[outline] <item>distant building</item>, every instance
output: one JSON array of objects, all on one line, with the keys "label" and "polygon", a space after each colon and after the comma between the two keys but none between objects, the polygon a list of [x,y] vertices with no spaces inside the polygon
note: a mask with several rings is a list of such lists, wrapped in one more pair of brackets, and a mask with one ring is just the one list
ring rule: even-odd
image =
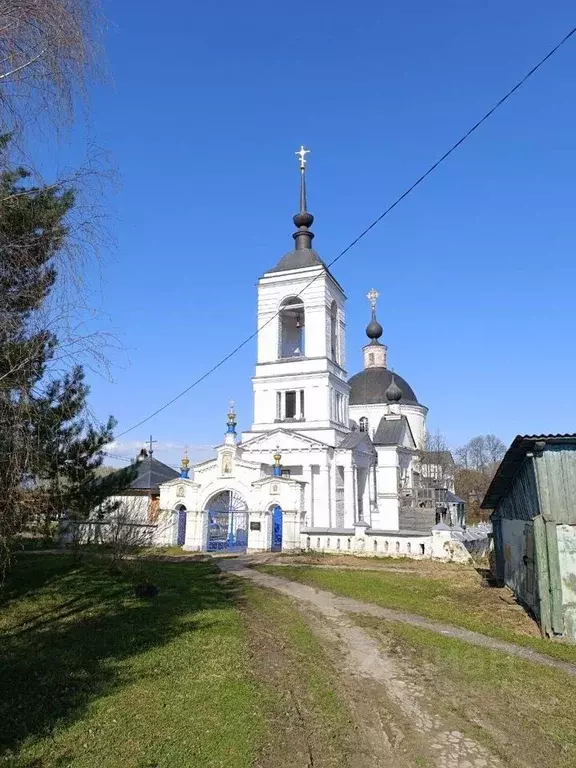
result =
[{"label": "distant building", "polygon": [[512,589],[517,597],[537,618],[545,635],[552,636],[566,636],[576,641],[576,434],[561,435],[517,436],[504,457],[481,505],[485,509],[492,509],[496,577]]},{"label": "distant building", "polygon": [[157,522],[160,505],[160,488],[161,484],[179,477],[179,472],[158,460],[149,452],[143,448],[136,459],[136,476],[123,493],[109,498],[107,502],[119,502],[119,509],[130,515],[134,522],[153,523]]}]

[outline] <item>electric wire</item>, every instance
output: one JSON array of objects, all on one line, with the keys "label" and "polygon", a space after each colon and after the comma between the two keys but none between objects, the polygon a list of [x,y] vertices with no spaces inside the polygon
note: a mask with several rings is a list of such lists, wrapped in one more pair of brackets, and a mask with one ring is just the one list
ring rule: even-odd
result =
[{"label": "electric wire", "polygon": [[[423,182],[476,131],[560,49],[576,32],[576,25],[541,59],[487,112],[454,144],[418,178],[389,206],[327,265],[328,269],[337,262],[354,247],[391,212]],[[169,407],[197,386],[222,366],[258,335],[260,331],[278,317],[280,310],[278,311],[209,369],[178,394],[144,418],[127,429],[118,434],[116,440],[141,426]],[[309,281],[295,297],[300,297],[315,281],[322,273],[320,272]]]}]

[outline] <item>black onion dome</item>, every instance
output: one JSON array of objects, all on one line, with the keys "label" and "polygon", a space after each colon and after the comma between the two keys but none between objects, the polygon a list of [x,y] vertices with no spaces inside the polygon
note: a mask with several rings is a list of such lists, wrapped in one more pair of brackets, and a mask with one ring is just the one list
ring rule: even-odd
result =
[{"label": "black onion dome", "polygon": [[403,394],[402,390],[398,386],[394,375],[392,375],[392,379],[390,384],[386,390],[385,394],[386,398],[389,402],[400,402],[402,398]]},{"label": "black onion dome", "polygon": [[348,381],[350,388],[349,405],[384,404],[388,402],[387,393],[394,377],[397,387],[401,392],[401,397],[397,402],[408,404],[419,404],[415,394],[411,387],[402,377],[383,367],[372,367],[364,370],[351,377]]},{"label": "black onion dome", "polygon": [[366,334],[370,339],[375,340],[379,339],[383,333],[383,329],[381,325],[374,316],[370,323],[368,325],[366,329]]}]

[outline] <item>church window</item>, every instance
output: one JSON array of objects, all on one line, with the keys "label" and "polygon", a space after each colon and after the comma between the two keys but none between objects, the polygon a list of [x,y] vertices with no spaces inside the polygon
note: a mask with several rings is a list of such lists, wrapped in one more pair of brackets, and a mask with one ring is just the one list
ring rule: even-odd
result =
[{"label": "church window", "polygon": [[347,543],[347,549],[350,550],[351,550],[351,547],[352,543],[350,538],[348,538]]},{"label": "church window", "polygon": [[399,553],[400,551],[400,542],[398,541],[396,541],[395,549],[396,553]]},{"label": "church window", "polygon": [[377,539],[374,539],[373,546],[375,553],[378,549],[378,543]]},{"label": "church window", "polygon": [[304,332],[305,324],[305,318],[304,305],[300,298],[294,297],[283,300],[279,314],[279,358],[288,358],[304,356],[305,352],[304,348],[305,340]]},{"label": "church window", "polygon": [[306,539],[306,548],[309,549],[311,548],[311,540],[309,536]]},{"label": "church window", "polygon": [[337,324],[338,320],[337,315],[337,306],[334,300],[331,305],[330,316],[330,353],[332,361],[338,362],[338,343]]},{"label": "church window", "polygon": [[300,390],[300,418],[304,418],[305,413],[304,408],[304,390]]},{"label": "church window", "polygon": [[326,541],[326,548],[329,549],[330,547],[330,538],[328,537]]},{"label": "church window", "polygon": [[296,391],[287,391],[285,394],[285,418],[296,418]]},{"label": "church window", "polygon": [[281,476],[289,479],[291,476],[291,470],[288,468],[283,468],[281,471]]},{"label": "church window", "polygon": [[424,544],[420,544],[420,554],[424,555],[425,553],[425,546]]},{"label": "church window", "polygon": [[339,550],[340,550],[341,546],[341,542],[340,538],[337,538],[336,543],[336,549]]},{"label": "church window", "polygon": [[341,393],[340,393],[335,393],[335,409],[334,420],[340,423],[344,422],[343,396]]},{"label": "church window", "polygon": [[407,553],[410,554],[411,552],[411,544],[409,541],[407,544]]},{"label": "church window", "polygon": [[276,419],[280,420],[282,417],[282,393],[277,391],[276,396]]},{"label": "church window", "polygon": [[318,549],[322,548],[321,547],[321,542],[320,538],[317,538],[316,547]]},{"label": "church window", "polygon": [[367,417],[361,417],[359,421],[359,431],[362,432],[366,432],[366,434],[369,430],[369,423]]},{"label": "church window", "polygon": [[384,551],[387,553],[389,550],[389,543],[387,539],[384,544]]}]

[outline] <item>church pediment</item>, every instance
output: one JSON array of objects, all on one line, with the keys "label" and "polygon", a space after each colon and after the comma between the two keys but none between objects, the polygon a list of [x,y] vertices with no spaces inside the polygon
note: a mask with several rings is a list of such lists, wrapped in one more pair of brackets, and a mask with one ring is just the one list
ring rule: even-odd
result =
[{"label": "church pediment", "polygon": [[201,487],[200,484],[189,478],[176,478],[161,484],[161,488],[170,488],[174,486],[183,486],[195,490]]},{"label": "church pediment", "polygon": [[278,445],[282,451],[299,450],[325,450],[329,447],[324,443],[292,431],[285,430],[280,428],[253,438],[241,444],[242,452],[268,452],[272,455],[276,450]]}]

